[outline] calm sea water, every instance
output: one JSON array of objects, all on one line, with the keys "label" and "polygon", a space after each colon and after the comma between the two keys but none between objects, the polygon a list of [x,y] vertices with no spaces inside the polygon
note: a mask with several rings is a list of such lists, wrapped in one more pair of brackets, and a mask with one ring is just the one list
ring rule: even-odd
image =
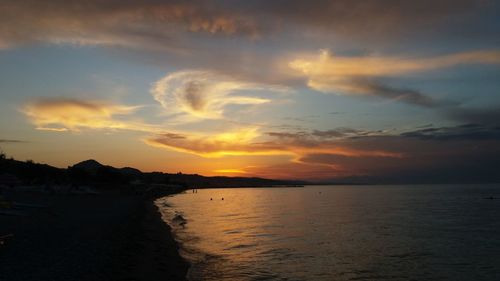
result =
[{"label": "calm sea water", "polygon": [[196,193],[189,192],[157,200],[167,222],[173,226],[176,236],[182,247],[182,255],[193,263],[189,275],[189,280],[434,280],[500,280],[500,199],[485,199],[491,196],[500,198],[500,186],[489,185],[439,186],[421,186],[310,186],[302,188],[266,188],[210,189],[200,190]]}]

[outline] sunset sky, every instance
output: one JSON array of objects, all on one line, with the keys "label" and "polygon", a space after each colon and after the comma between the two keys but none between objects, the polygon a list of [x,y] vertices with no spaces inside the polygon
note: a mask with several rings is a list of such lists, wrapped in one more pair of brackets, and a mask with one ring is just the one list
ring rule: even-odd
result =
[{"label": "sunset sky", "polygon": [[63,167],[91,158],[116,167],[131,166],[146,171],[196,173],[207,175],[250,176],[290,179],[323,180],[372,178],[421,182],[500,181],[500,1],[464,1],[460,0],[406,1],[377,0],[359,1],[263,1],[163,1],[157,0],[135,1],[72,1],[0,0],[0,147],[8,156]]}]

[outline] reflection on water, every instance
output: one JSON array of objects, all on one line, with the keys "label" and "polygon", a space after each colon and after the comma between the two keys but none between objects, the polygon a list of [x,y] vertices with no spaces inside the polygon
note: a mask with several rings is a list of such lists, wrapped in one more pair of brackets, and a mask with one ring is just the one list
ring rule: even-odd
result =
[{"label": "reflection on water", "polygon": [[[500,280],[500,199],[485,199],[491,196],[500,197],[500,186],[311,186],[303,188],[271,188],[213,189],[200,190],[196,193],[188,192],[157,201],[169,223],[173,225],[178,239],[183,245],[183,255],[192,262],[189,280]],[[181,224],[172,219],[177,216],[178,221],[186,222]]]}]

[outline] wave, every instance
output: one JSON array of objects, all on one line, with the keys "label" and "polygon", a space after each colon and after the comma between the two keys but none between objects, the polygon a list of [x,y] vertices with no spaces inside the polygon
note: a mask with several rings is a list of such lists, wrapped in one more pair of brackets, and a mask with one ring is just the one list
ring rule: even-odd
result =
[{"label": "wave", "polygon": [[180,226],[184,227],[187,223],[187,219],[183,217],[183,215],[181,213],[177,213],[176,211],[176,213],[172,219],[172,222],[178,224]]}]

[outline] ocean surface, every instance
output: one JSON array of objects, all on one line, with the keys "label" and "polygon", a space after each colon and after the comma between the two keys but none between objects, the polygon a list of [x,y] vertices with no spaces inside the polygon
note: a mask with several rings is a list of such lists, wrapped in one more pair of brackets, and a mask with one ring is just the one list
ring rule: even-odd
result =
[{"label": "ocean surface", "polygon": [[160,207],[164,218],[173,228],[177,239],[181,245],[181,254],[192,263],[188,278],[192,280],[432,280],[500,280],[500,185],[407,185],[403,186],[310,186],[299,188],[266,188],[200,189],[195,193],[191,190],[174,196],[158,199],[156,203]]}]

